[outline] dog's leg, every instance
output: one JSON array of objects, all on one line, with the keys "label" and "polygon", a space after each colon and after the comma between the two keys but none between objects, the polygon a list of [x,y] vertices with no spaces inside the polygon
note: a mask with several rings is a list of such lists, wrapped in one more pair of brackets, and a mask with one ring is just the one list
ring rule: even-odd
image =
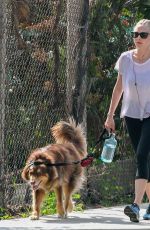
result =
[{"label": "dog's leg", "polygon": [[58,216],[60,218],[65,218],[65,215],[63,203],[63,192],[62,187],[57,187],[55,190],[57,202],[57,208],[56,206],[57,210]]},{"label": "dog's leg", "polygon": [[75,188],[71,187],[71,185],[65,185],[63,188],[64,193],[65,197],[65,205],[64,203],[66,216],[67,218],[67,212],[72,212],[74,207],[72,200],[72,194],[74,189]]},{"label": "dog's leg", "polygon": [[45,191],[43,190],[36,190],[38,191],[33,191],[33,202],[32,207],[33,209],[31,217],[32,220],[37,220],[39,219],[40,211],[40,207],[42,202],[45,195]]}]

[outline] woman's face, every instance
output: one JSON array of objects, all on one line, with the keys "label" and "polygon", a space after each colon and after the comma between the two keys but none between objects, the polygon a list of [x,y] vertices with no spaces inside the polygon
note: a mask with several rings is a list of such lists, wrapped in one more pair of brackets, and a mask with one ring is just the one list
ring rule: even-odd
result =
[{"label": "woman's face", "polygon": [[[134,29],[133,37],[134,43],[137,49],[150,49],[150,29],[149,27],[145,25],[140,25],[142,26],[136,26]],[[136,32],[138,33],[135,33]]]}]

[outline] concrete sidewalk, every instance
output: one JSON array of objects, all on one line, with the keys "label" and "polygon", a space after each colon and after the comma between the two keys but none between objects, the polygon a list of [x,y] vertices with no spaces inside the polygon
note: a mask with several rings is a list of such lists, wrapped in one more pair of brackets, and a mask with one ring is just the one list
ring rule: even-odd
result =
[{"label": "concrete sidewalk", "polygon": [[88,209],[83,212],[74,212],[69,215],[68,219],[58,219],[56,215],[44,216],[41,217],[40,220],[34,221],[32,221],[28,218],[21,218],[9,220],[4,220],[0,221],[0,229],[7,230],[24,230],[31,229],[29,230],[38,229],[44,230],[55,229],[67,230],[72,229],[150,229],[150,221],[146,221],[142,219],[142,217],[144,213],[147,206],[147,204],[143,204],[141,207],[140,215],[141,213],[141,218],[139,223],[134,223],[130,222],[128,217],[124,215],[123,211],[124,207],[124,206],[111,207],[107,208]]}]

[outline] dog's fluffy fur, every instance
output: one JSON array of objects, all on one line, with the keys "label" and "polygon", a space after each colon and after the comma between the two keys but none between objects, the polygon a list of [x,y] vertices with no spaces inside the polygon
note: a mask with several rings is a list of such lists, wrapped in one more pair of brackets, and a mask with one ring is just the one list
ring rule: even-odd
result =
[{"label": "dog's fluffy fur", "polygon": [[[79,189],[80,189],[83,183],[84,175],[83,167],[79,164],[72,164],[64,166],[49,166],[45,164],[45,162],[52,163],[58,163],[79,161],[84,158],[87,154],[86,139],[83,132],[81,125],[76,125],[74,121],[70,120],[69,122],[61,121],[57,123],[51,128],[52,134],[56,142],[55,144],[52,144],[45,147],[36,149],[32,151],[23,170],[22,174],[22,178],[30,183],[31,187],[33,191],[33,210],[32,214],[31,219],[39,219],[40,211],[40,207],[44,198],[45,194],[50,191],[55,191],[57,202],[57,212],[59,217],[63,218],[67,218],[67,213],[72,211],[73,207],[72,198],[72,194]],[[36,162],[43,162],[39,165],[30,164],[31,161]]]}]

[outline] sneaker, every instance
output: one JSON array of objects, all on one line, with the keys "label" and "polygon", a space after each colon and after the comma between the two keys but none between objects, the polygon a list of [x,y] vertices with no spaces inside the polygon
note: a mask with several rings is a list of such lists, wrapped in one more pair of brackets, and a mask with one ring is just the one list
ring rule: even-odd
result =
[{"label": "sneaker", "polygon": [[125,215],[127,215],[130,219],[130,221],[135,222],[139,222],[139,213],[140,209],[138,205],[134,203],[131,205],[129,205],[125,207],[124,211]]},{"label": "sneaker", "polygon": [[150,220],[150,203],[146,211],[146,212],[143,217],[144,220]]}]

